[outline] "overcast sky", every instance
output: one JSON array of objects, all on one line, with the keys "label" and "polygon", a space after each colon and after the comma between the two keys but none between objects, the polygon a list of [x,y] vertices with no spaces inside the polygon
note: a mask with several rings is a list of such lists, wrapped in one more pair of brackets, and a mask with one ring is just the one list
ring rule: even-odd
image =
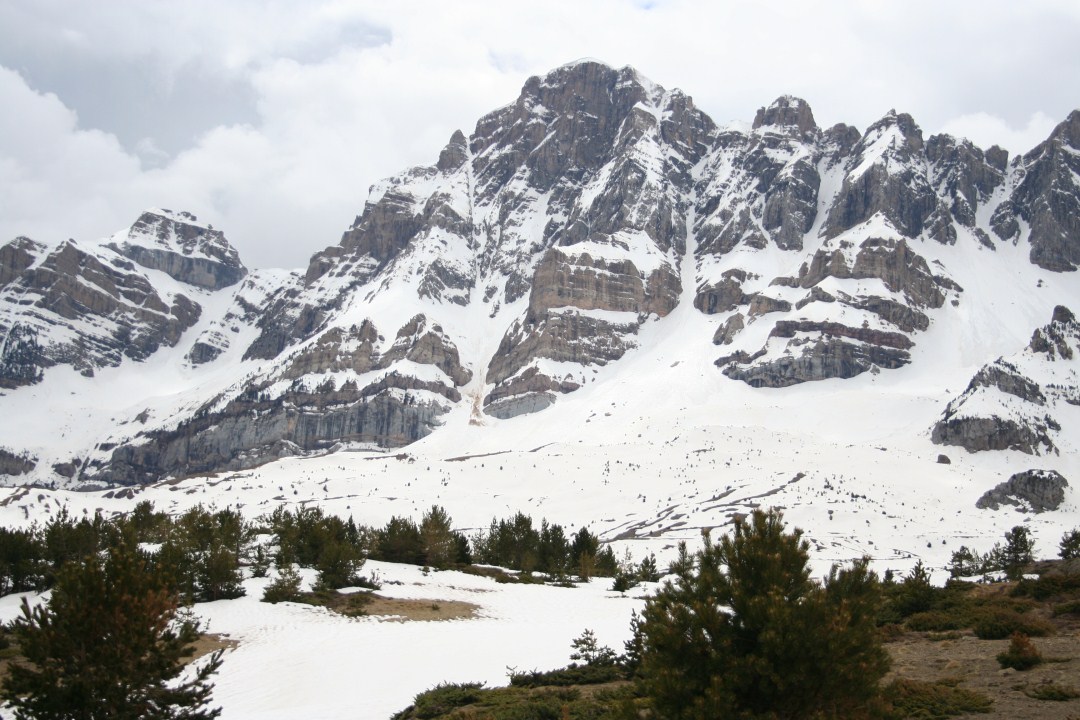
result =
[{"label": "overcast sky", "polygon": [[667,88],[680,87],[718,123],[752,120],[755,110],[783,93],[806,98],[823,128],[841,121],[864,128],[892,108],[912,114],[927,136],[941,131],[966,136],[984,148],[996,143],[1015,153],[1029,150],[1080,104],[1080,3],[1076,0],[898,0],[894,2],[615,0],[549,2],[250,0],[0,0],[0,243],[22,234],[47,242],[104,237],[129,225],[149,206],[189,210],[224,231],[250,267],[303,267],[312,252],[335,243],[363,207],[370,184],[414,164],[432,164],[455,128],[470,133],[480,115],[513,101],[527,78],[581,57],[594,57],[617,67],[630,65]]}]

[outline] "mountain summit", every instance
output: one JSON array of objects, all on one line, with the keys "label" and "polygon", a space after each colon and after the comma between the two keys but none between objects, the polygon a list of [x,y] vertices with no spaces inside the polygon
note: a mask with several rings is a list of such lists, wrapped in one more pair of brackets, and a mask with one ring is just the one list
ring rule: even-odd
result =
[{"label": "mountain summit", "polygon": [[[589,387],[636,387],[635,393],[663,393],[660,369],[640,359],[659,346],[685,368],[703,360],[702,388],[729,388],[708,398],[723,413],[725,398],[751,388],[762,398],[801,384],[874,379],[859,385],[869,407],[925,380],[939,405],[916,432],[975,450],[995,447],[956,425],[974,390],[954,399],[939,384],[1023,349],[1023,338],[1080,303],[1074,272],[1080,264],[1080,112],[1074,112],[1042,144],[1020,158],[941,134],[927,138],[911,116],[891,110],[863,132],[844,124],[821,130],[807,102],[787,95],[758,110],[749,131],[720,128],[681,91],[662,88],[635,71],[583,60],[527,80],[515,101],[479,119],[472,133],[455,132],[430,166],[411,168],[374,186],[362,211],[337,243],[315,254],[306,269],[292,273],[246,270],[223,234],[186,213],[148,211],[126,231],[99,243],[68,242],[54,249],[20,237],[0,249],[0,405],[29,417],[24,431],[7,434],[1,467],[15,481],[141,484],[169,477],[248,468],[281,457],[347,448],[404,446],[455,424],[521,423]],[[1077,393],[1076,374],[1055,370],[1055,383],[1065,385],[1059,428],[1076,421],[1065,407]],[[39,434],[47,412],[69,418],[63,442]],[[62,388],[74,400],[42,399],[50,388]],[[1073,452],[1058,442],[1020,447]],[[89,428],[72,420],[87,411],[96,419]],[[99,405],[101,392],[124,398]]]}]

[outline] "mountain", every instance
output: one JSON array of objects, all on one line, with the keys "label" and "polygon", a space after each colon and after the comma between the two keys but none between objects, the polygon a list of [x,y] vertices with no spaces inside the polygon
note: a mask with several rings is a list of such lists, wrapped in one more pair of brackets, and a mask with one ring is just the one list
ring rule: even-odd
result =
[{"label": "mountain", "polygon": [[[1075,272],[1080,261],[1080,110],[1071,114],[1044,143],[1020,157],[941,134],[926,138],[912,117],[891,110],[863,132],[844,124],[820,129],[807,102],[786,95],[759,110],[750,126],[719,127],[680,90],[665,90],[633,70],[584,60],[527,80],[517,100],[479,119],[471,135],[456,131],[431,166],[411,168],[374,186],[351,228],[297,272],[247,270],[221,232],[185,213],[148,210],[129,229],[97,243],[66,242],[54,248],[20,237],[0,248],[0,402],[5,418],[0,467],[10,483],[139,485],[169,478],[248,469],[279,458],[349,449],[399,448],[439,434],[466,453],[489,442],[484,436],[566,440],[612,406],[637,408],[634,422],[607,426],[615,443],[642,420],[648,433],[672,426],[663,411],[674,387],[688,387],[727,421],[826,434],[835,430],[818,422],[836,393],[857,392],[851,423],[923,447],[959,445],[970,451],[1050,453],[1066,477],[1077,461],[1075,326],[1070,309],[1080,307]],[[967,390],[958,396],[950,388],[974,376]]]}]

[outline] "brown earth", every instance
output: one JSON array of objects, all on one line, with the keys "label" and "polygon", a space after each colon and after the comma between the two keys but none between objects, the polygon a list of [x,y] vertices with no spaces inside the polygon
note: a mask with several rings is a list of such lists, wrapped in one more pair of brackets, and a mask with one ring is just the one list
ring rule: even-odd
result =
[{"label": "brown earth", "polygon": [[326,608],[345,616],[352,617],[366,616],[381,617],[400,622],[411,621],[441,621],[473,618],[480,606],[468,602],[434,599],[404,599],[388,598],[371,592],[342,593],[331,591],[303,593],[301,602]]},{"label": "brown earth", "polygon": [[466,619],[474,617],[479,609],[478,605],[462,601],[436,600],[413,600],[386,598],[373,594],[371,602],[365,607],[366,615],[384,617],[400,621],[432,621]]},{"label": "brown earth", "polygon": [[897,677],[923,681],[950,679],[959,680],[958,686],[984,694],[994,702],[991,711],[980,718],[1007,720],[1080,720],[1080,699],[1061,701],[1038,700],[1027,696],[1024,691],[1030,691],[1041,685],[1050,683],[1080,691],[1080,622],[1060,623],[1057,635],[1030,639],[1044,659],[1043,663],[1027,671],[1002,669],[995,658],[1009,647],[1009,640],[981,640],[969,632],[960,633],[957,639],[933,640],[944,634],[926,633],[909,633],[887,646],[893,659],[893,668],[885,683]]}]

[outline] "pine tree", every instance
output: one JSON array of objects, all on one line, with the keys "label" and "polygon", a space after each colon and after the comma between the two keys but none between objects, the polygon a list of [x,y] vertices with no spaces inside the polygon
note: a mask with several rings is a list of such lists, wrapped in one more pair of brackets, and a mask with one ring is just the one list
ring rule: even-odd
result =
[{"label": "pine tree", "polygon": [[452,529],[450,517],[442,506],[434,505],[424,515],[421,520],[420,529],[425,564],[438,568],[445,568],[455,560],[457,553],[457,545]]},{"label": "pine tree", "polygon": [[890,589],[890,602],[892,610],[901,618],[906,618],[913,614],[930,610],[937,592],[931,582],[930,575],[920,559],[901,583],[892,585]]},{"label": "pine tree", "polygon": [[401,517],[393,516],[382,529],[378,531],[375,558],[387,562],[414,564],[422,564],[424,556],[423,541],[420,529],[412,519]]},{"label": "pine tree", "polygon": [[21,530],[0,528],[0,595],[16,592],[23,592],[39,588],[44,584],[43,570],[44,547],[36,530]]},{"label": "pine tree", "polygon": [[1080,558],[1080,527],[1063,535],[1059,544],[1059,557],[1063,559],[1071,559]]},{"label": "pine tree", "polygon": [[1030,538],[1028,529],[1023,526],[1016,526],[1005,533],[1005,545],[1000,555],[1002,569],[1009,580],[1017,580],[1022,576],[1024,567],[1033,562],[1034,540]]},{"label": "pine tree", "polygon": [[834,569],[823,586],[809,579],[808,546],[798,530],[785,533],[781,513],[755,511],[752,517],[736,524],[734,533],[714,543],[708,535],[690,567],[679,562],[674,582],[668,580],[647,603],[636,631],[639,688],[660,716],[672,720],[726,717],[751,718],[859,718],[876,702],[879,681],[888,668],[888,659],[876,632],[876,616],[880,600],[879,582],[864,559],[847,570]]},{"label": "pine tree", "polygon": [[301,595],[302,578],[296,569],[290,564],[277,566],[277,577],[266,586],[261,601],[273,604],[280,602],[294,602],[300,599]]},{"label": "pine tree", "polygon": [[599,540],[591,534],[587,527],[582,527],[574,536],[571,543],[569,564],[572,570],[576,571],[582,580],[589,580],[595,571],[596,555],[599,550]]},{"label": "pine tree", "polygon": [[364,563],[364,558],[357,546],[349,543],[345,538],[332,538],[327,540],[321,549],[316,565],[318,572],[318,585],[324,588],[333,589],[345,587],[359,582],[358,573]]},{"label": "pine tree", "polygon": [[155,569],[130,538],[116,543],[101,557],[97,555],[64,564],[48,604],[32,607],[24,599],[21,614],[12,624],[13,633],[28,663],[14,663],[3,685],[2,697],[14,710],[17,720],[106,719],[114,720],[203,719],[218,717],[220,709],[208,709],[212,686],[207,679],[221,666],[220,651],[203,663],[192,679],[177,682],[200,631],[196,622],[179,614],[178,597],[163,573]]},{"label": "pine tree", "polygon": [[949,565],[950,578],[955,578],[968,577],[982,574],[985,570],[985,560],[979,554],[962,545],[958,550],[954,551],[951,557]]}]

